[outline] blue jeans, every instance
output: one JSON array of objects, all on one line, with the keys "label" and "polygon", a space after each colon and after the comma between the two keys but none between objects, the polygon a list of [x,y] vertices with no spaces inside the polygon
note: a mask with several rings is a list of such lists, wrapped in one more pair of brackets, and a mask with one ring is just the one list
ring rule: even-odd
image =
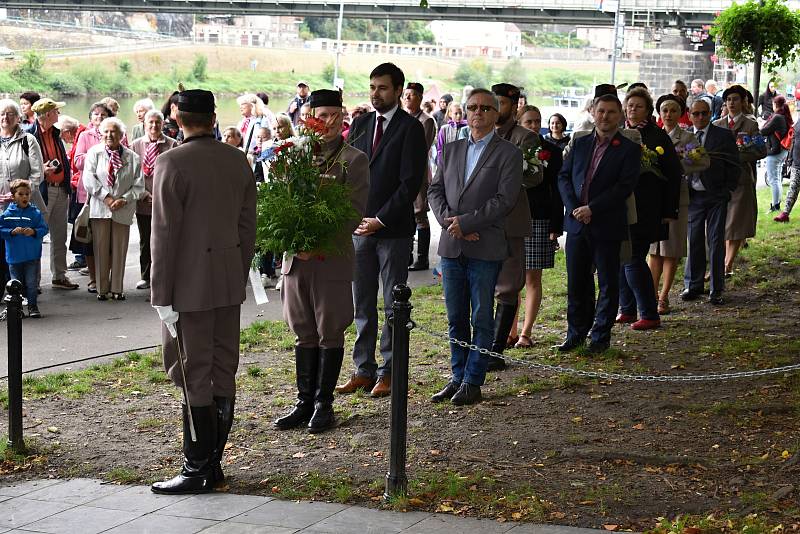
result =
[{"label": "blue jeans", "polygon": [[[487,349],[491,348],[494,335],[494,320],[493,316],[494,290],[503,261],[487,261],[468,258],[463,256],[456,258],[441,258],[440,264],[449,326],[448,331],[450,337]],[[451,343],[451,366],[454,382],[466,382],[473,385],[480,386],[484,384],[488,359],[476,350],[470,350]]]},{"label": "blue jeans", "polygon": [[772,200],[772,205],[776,206],[780,205],[782,194],[782,178],[781,167],[787,156],[788,152],[789,151],[783,150],[778,154],[774,155],[769,155],[765,158],[766,164],[766,182],[771,186]]},{"label": "blue jeans", "polygon": [[659,315],[657,311],[657,303],[653,284],[652,275],[646,260],[650,244],[640,240],[631,240],[632,253],[630,260],[621,267],[619,277],[620,281],[619,290],[619,303],[620,313],[635,317],[638,306],[639,318],[649,320],[659,320]]},{"label": "blue jeans", "polygon": [[39,259],[15,264],[9,264],[10,278],[19,280],[25,288],[25,295],[28,301],[28,306],[35,306],[37,303],[38,289],[37,291],[40,260]]}]

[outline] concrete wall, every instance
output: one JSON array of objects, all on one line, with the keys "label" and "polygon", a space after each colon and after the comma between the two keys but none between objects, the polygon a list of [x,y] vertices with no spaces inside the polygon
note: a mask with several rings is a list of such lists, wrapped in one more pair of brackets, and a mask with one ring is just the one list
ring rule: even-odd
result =
[{"label": "concrete wall", "polygon": [[698,78],[706,80],[713,78],[713,66],[708,53],[679,50],[659,49],[644,49],[639,62],[639,79],[647,84],[652,93],[657,96],[671,91],[672,83],[677,79],[683,80],[688,86],[692,79]]}]

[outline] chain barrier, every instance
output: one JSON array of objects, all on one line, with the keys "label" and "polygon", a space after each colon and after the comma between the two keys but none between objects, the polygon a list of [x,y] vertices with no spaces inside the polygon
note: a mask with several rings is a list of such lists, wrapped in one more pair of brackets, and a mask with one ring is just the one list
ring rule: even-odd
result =
[{"label": "chain barrier", "polygon": [[431,331],[415,323],[416,329],[428,335],[486,355],[501,358],[509,362],[534,369],[551,373],[568,374],[584,378],[638,382],[688,382],[721,381],[781,374],[800,370],[800,363],[773,368],[725,373],[721,373],[674,375],[636,375],[632,374],[582,370],[560,365],[556,365],[515,358],[480,347],[444,334]]}]

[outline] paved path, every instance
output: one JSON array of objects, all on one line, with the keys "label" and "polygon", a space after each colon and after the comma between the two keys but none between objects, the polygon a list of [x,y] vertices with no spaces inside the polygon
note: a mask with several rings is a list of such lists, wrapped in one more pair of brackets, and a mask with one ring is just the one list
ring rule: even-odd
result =
[{"label": "paved path", "polygon": [[193,496],[168,496],[152,494],[147,486],[121,486],[90,479],[38,480],[0,487],[0,534],[46,533],[55,534],[94,534],[98,533],[131,534],[185,534],[201,532],[207,534],[291,534],[295,533],[372,534],[397,533],[412,534],[596,534],[598,530],[550,525],[536,525],[465,518],[449,515],[414,512],[399,513],[333,503],[284,501],[267,497],[216,493]]}]

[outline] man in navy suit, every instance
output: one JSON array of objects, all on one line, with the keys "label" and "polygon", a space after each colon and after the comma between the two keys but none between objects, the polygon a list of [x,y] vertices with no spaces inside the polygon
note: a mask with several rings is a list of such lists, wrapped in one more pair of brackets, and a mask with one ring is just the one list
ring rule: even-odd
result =
[{"label": "man in navy suit", "polygon": [[689,184],[688,231],[689,248],[684,275],[685,290],[680,294],[683,301],[695,300],[703,294],[706,265],[706,243],[709,251],[710,293],[709,302],[716,305],[723,304],[722,294],[724,286],[725,231],[728,204],[732,192],[736,189],[741,171],[737,146],[731,131],[711,124],[711,107],[706,99],[694,101],[690,111],[690,116],[698,142],[708,151],[717,155],[711,159],[711,166],[706,171],[688,176]]},{"label": "man in navy suit", "polygon": [[[408,257],[416,227],[413,203],[427,174],[427,152],[424,128],[418,120],[399,107],[405,81],[403,71],[391,63],[384,63],[375,68],[370,75],[370,100],[376,112],[361,115],[352,124],[347,137],[351,145],[365,153],[370,161],[370,187],[365,215],[353,236],[356,257],[353,290],[357,336],[355,341],[353,355],[355,371],[347,383],[335,389],[340,393],[351,393],[359,389],[370,390],[374,398],[390,394],[392,290],[395,284],[406,283],[408,274]],[[379,368],[375,356],[378,328],[377,298],[380,279],[383,289],[385,320],[380,341],[380,351],[384,361]]]},{"label": "man in navy suit", "polygon": [[[591,342],[587,350],[593,354],[605,351],[610,345],[610,332],[614,322],[619,300],[620,243],[628,238],[628,224],[626,200],[635,187],[640,170],[641,148],[617,131],[622,115],[622,106],[613,87],[613,94],[604,86],[598,86],[593,106],[595,126],[593,133],[576,140],[559,173],[558,185],[565,208],[566,252],[568,282],[568,302],[567,311],[568,329],[566,339],[557,349],[562,352],[568,352],[582,346],[591,328]],[[597,272],[599,291],[596,307],[593,266]]]}]

